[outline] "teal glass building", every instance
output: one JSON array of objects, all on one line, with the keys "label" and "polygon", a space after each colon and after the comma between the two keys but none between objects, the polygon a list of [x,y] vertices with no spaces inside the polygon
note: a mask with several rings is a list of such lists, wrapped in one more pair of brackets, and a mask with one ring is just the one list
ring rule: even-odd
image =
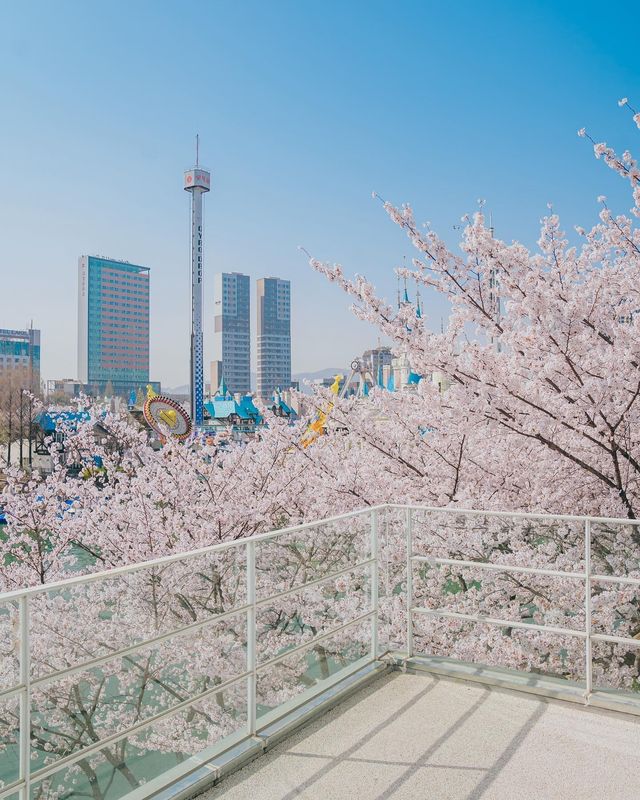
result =
[{"label": "teal glass building", "polygon": [[149,268],[122,261],[95,256],[81,256],[79,260],[78,315],[78,374],[90,394],[99,395],[110,387],[115,395],[126,396],[133,390],[144,389],[149,381]]}]

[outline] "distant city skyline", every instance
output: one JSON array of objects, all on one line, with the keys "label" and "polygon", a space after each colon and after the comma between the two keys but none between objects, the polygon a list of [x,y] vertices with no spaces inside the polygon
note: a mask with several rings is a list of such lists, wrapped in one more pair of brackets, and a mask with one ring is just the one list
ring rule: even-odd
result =
[{"label": "distant city skyline", "polygon": [[[620,18],[632,30],[640,20],[638,4],[621,2],[610,15],[591,2],[459,2],[453,9],[427,2],[299,4],[295,2],[223,4],[197,1],[188,5],[114,1],[108,5],[34,2],[5,5],[0,33],[0,82],[3,100],[0,203],[0,327],[19,330],[32,324],[42,331],[42,378],[77,378],[76,266],[78,253],[102,253],[151,267],[150,374],[170,387],[189,383],[189,197],[181,189],[181,172],[192,165],[195,134],[201,134],[200,162],[211,169],[214,189],[205,199],[204,350],[205,375],[213,356],[213,276],[216,271],[278,276],[293,282],[296,300],[292,315],[293,373],[309,372],[349,362],[378,341],[376,331],[349,314],[349,299],[309,268],[299,244],[318,258],[341,263],[348,274],[365,273],[392,304],[396,295],[393,269],[414,255],[404,236],[386,217],[372,191],[395,203],[412,202],[419,223],[428,220],[450,245],[459,239],[460,217],[485,197],[499,236],[535,245],[539,219],[552,201],[571,240],[574,226],[597,222],[597,195],[605,194],[614,213],[627,212],[626,187],[593,156],[590,144],[575,134],[584,125],[596,139],[633,150],[639,140],[627,110],[616,107],[621,96],[640,108],[636,47],[632,37],[620,36]],[[442,297],[424,296],[424,315],[435,330],[449,309]],[[99,57],[88,47],[98,29],[104,42],[118,42],[117,58]],[[198,47],[185,47],[185,32],[197,31]]]}]

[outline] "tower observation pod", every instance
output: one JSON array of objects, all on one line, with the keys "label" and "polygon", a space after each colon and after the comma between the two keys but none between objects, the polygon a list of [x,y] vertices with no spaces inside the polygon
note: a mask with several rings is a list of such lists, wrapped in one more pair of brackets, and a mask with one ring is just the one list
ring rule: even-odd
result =
[{"label": "tower observation pod", "polygon": [[194,426],[203,425],[204,405],[203,346],[202,319],[203,294],[202,287],[203,265],[203,193],[210,191],[210,173],[199,166],[199,143],[197,137],[196,150],[196,166],[184,172],[184,189],[191,193],[191,262],[192,284],[191,343],[190,411]]}]

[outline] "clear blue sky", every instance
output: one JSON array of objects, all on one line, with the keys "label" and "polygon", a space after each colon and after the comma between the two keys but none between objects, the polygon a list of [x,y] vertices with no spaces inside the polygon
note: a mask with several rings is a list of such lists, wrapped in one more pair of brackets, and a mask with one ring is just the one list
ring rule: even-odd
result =
[{"label": "clear blue sky", "polygon": [[[189,299],[188,195],[181,189],[182,171],[192,162],[195,132],[201,133],[201,159],[214,173],[206,210],[206,275],[225,269],[290,278],[293,284],[294,371],[344,365],[377,339],[373,330],[351,318],[345,296],[310,271],[296,246],[370,277],[388,298],[396,293],[392,270],[411,250],[371,196],[372,189],[398,203],[407,201],[455,244],[460,216],[485,197],[500,236],[532,243],[550,200],[568,228],[596,220],[598,194],[607,194],[618,211],[630,206],[620,182],[592,158],[589,145],[575,133],[584,124],[596,137],[633,150],[640,138],[616,100],[626,95],[640,107],[639,4],[575,2],[377,2],[373,1],[271,2],[19,2],[0,0],[0,327],[22,327],[30,318],[43,332],[43,376],[76,376],[76,260],[80,253],[102,253],[152,267],[152,376],[171,386],[186,382],[188,373]],[[212,280],[205,283],[207,362],[211,354]],[[443,305],[429,297],[427,310],[438,327]]]}]

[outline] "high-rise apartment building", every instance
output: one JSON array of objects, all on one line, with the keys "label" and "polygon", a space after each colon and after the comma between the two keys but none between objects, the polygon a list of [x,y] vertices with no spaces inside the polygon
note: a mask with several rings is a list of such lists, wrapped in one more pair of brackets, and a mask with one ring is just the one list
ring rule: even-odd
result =
[{"label": "high-rise apartment building", "polygon": [[223,378],[231,393],[247,393],[251,391],[250,365],[250,279],[248,275],[233,273],[219,273],[214,276],[214,303],[215,307],[214,326],[214,360],[211,365],[211,392],[215,393]]},{"label": "high-rise apartment building", "polygon": [[14,374],[21,373],[20,381],[22,386],[38,390],[40,386],[40,330],[31,328],[26,330],[0,329],[0,381],[4,376],[8,377],[10,372]]},{"label": "high-rise apartment building", "polygon": [[86,385],[89,392],[102,393],[110,385],[116,395],[126,395],[133,389],[144,388],[149,381],[149,268],[98,256],[80,256],[79,261],[78,311],[78,377]]},{"label": "high-rise apartment building", "polygon": [[257,394],[264,400],[270,400],[276,388],[287,389],[291,384],[291,329],[290,281],[271,277],[257,280]]}]

